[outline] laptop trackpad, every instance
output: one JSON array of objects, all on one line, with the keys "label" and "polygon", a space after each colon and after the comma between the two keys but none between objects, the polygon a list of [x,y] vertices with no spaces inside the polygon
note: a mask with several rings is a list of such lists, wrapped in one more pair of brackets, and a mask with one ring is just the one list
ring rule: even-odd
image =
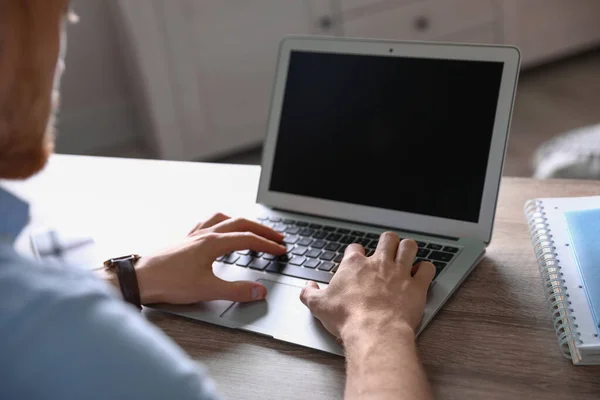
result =
[{"label": "laptop trackpad", "polygon": [[302,287],[262,279],[257,281],[261,283],[267,288],[268,294],[266,300],[252,303],[235,303],[220,317],[236,322],[241,329],[259,332],[282,340],[341,354],[341,349],[333,336],[326,331],[319,321],[314,318],[310,312],[302,303],[299,298]]}]

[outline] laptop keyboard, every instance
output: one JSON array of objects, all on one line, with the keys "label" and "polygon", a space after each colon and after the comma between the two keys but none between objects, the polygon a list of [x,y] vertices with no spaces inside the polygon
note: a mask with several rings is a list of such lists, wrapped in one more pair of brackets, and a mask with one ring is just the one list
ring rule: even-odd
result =
[{"label": "laptop keyboard", "polygon": [[[257,221],[285,235],[284,242],[288,250],[287,254],[280,256],[263,253],[258,253],[247,250],[231,253],[218,258],[217,261],[227,264],[325,283],[329,283],[337,270],[342,259],[347,246],[352,243],[361,244],[365,249],[365,254],[370,257],[374,252],[377,246],[380,234],[359,230],[352,230],[331,225],[325,225],[290,219],[283,219],[275,217],[261,217]],[[436,267],[435,279],[459,251],[459,247],[447,246],[431,242],[417,241],[419,247],[414,265],[422,261],[431,261]]]}]

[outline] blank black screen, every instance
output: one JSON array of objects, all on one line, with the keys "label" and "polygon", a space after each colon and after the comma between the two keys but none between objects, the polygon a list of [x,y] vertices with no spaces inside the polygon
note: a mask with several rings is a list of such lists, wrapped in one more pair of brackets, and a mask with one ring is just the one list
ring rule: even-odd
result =
[{"label": "blank black screen", "polygon": [[503,63],[302,52],[293,51],[290,60],[270,186],[273,191],[478,223],[484,183],[503,67]]}]

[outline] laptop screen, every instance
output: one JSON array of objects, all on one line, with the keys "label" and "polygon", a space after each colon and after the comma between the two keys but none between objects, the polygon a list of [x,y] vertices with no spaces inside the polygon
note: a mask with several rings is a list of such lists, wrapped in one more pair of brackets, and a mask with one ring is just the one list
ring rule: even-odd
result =
[{"label": "laptop screen", "polygon": [[270,184],[271,191],[477,223],[479,216],[503,68],[502,62],[391,57],[292,51],[290,60]]}]

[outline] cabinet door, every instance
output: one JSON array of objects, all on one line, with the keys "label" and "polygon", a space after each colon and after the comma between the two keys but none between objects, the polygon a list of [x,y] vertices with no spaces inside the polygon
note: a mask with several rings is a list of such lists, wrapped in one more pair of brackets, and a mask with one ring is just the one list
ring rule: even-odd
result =
[{"label": "cabinet door", "polygon": [[600,43],[600,0],[504,0],[504,43],[518,46],[521,51],[523,64],[530,65],[535,64],[589,47]]},{"label": "cabinet door", "polygon": [[[172,34],[170,41],[178,50],[171,56],[178,65],[177,72],[179,99],[196,99],[180,106],[185,109],[186,129],[186,158],[210,158],[260,144],[265,134],[278,51],[279,42],[287,34],[306,34],[313,31],[312,3],[308,1],[274,0],[254,0],[250,2],[242,0],[190,0],[186,2],[164,2],[166,13],[176,4],[185,5],[183,18],[187,27],[185,33]],[[194,126],[195,119],[205,127],[203,131],[195,131]],[[188,36],[186,46],[177,43],[178,38]],[[166,29],[182,29],[172,25]],[[181,79],[182,74],[190,79]]]},{"label": "cabinet door", "polygon": [[438,40],[455,34],[495,23],[499,17],[495,12],[492,0],[422,0],[415,3],[383,9],[355,17],[348,15],[342,23],[345,36],[406,40]]}]

